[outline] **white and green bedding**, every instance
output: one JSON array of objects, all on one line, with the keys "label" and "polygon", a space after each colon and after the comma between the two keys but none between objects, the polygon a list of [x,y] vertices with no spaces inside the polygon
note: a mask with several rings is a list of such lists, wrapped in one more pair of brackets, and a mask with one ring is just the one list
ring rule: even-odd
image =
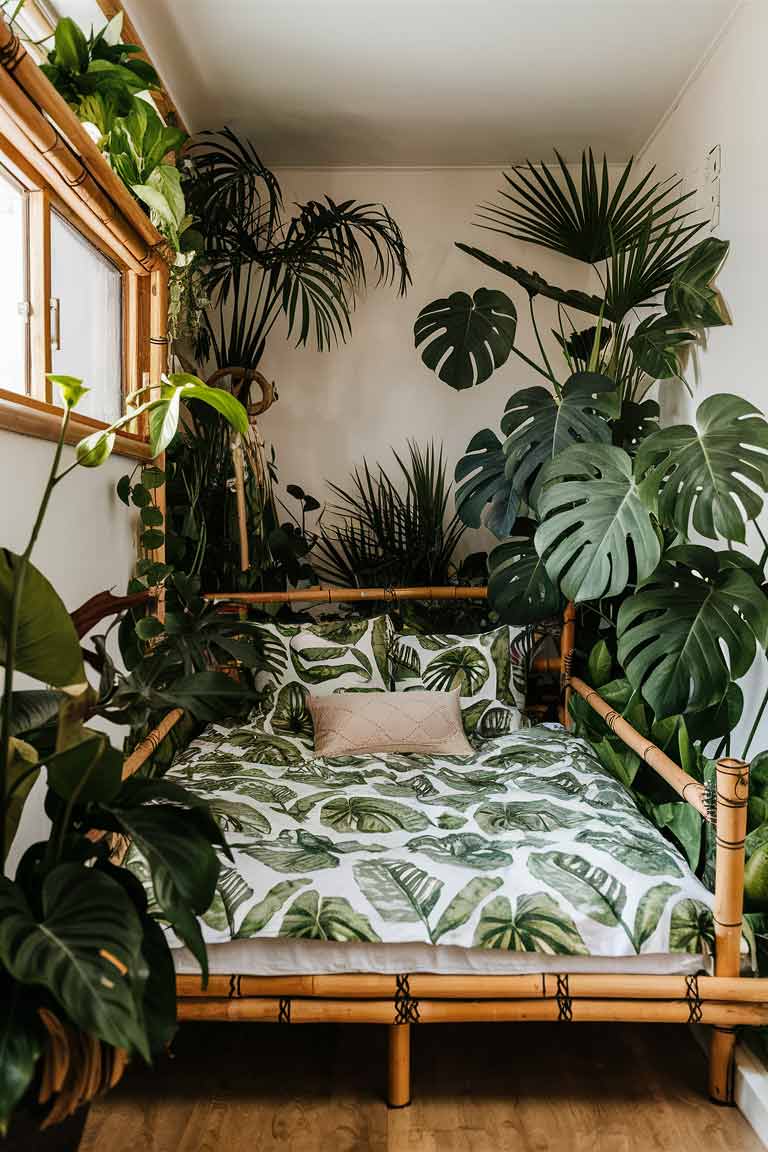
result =
[{"label": "white and green bedding", "polygon": [[[594,959],[680,955],[680,959],[706,956],[712,946],[712,898],[673,846],[641,815],[629,793],[605,771],[586,743],[555,726],[539,726],[484,740],[473,735],[473,758],[396,755],[318,759],[312,754],[310,733],[279,733],[258,716],[249,721],[210,726],[176,762],[169,776],[209,800],[227,835],[235,862],[223,861],[217,898],[204,919],[204,938],[210,943],[258,941],[313,942],[316,958],[319,942],[365,945],[412,945],[501,953]],[[144,877],[143,862],[133,850],[130,865]]]}]

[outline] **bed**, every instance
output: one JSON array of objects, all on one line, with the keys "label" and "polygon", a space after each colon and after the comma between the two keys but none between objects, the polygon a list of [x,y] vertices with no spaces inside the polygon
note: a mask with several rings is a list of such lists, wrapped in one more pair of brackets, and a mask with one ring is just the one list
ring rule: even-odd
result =
[{"label": "bed", "polygon": [[[603,768],[590,747],[560,724],[543,724],[500,735],[472,736],[472,757],[389,754],[324,758],[270,736],[259,716],[209,726],[174,763],[170,776],[209,801],[227,836],[233,859],[224,864],[215,901],[203,920],[212,977],[203,988],[194,960],[181,946],[175,949],[180,1020],[257,1020],[281,1024],[325,1021],[382,1023],[390,1028],[388,1103],[395,1108],[410,1102],[410,1043],[413,1024],[469,1020],[621,1020],[711,1023],[710,1094],[718,1102],[731,1103],[735,1026],[768,1022],[768,981],[742,976],[746,963],[740,922],[749,766],[737,761],[719,761],[715,797],[637,733],[570,670],[574,613],[569,607],[562,632],[560,658],[564,696],[575,690],[716,829],[716,882],[714,896],[699,882],[682,856],[639,811],[630,793]],[[135,771],[175,720],[172,714],[131,758],[126,770]],[[303,590],[301,599],[355,599],[347,590]],[[483,589],[446,589],[443,596],[485,594]],[[415,589],[399,593],[435,599],[438,589]],[[221,598],[233,601],[282,598],[243,594]],[[127,862],[141,877],[143,861],[132,851]],[[397,599],[398,590],[378,590],[379,596]]]}]

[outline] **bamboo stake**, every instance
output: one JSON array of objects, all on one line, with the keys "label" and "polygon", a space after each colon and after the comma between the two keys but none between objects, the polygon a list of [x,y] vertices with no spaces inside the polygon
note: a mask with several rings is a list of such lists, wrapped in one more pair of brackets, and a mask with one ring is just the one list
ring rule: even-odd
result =
[{"label": "bamboo stake", "polygon": [[[743,891],[749,784],[749,766],[743,761],[728,758],[719,760],[716,767],[717,798],[716,817],[716,861],[714,918],[715,938],[715,974],[719,977],[738,977],[739,972],[743,909]],[[732,1027],[725,1027],[721,1026],[713,1031],[710,1042],[709,1089],[711,1098],[721,1104],[734,1104],[733,1075],[735,1035]]]},{"label": "bamboo stake", "polygon": [[696,809],[704,818],[708,819],[704,786],[681,768],[662,751],[639,733],[610,705],[605,702],[596,691],[579,678],[570,677],[570,687],[587,702],[617,736],[667,782],[679,795]]},{"label": "bamboo stake", "polygon": [[389,1107],[396,1108],[406,1107],[411,1103],[410,1070],[410,1024],[390,1024],[388,1030],[388,1091],[387,1100]]},{"label": "bamboo stake", "polygon": [[[265,977],[240,975],[212,975],[205,990],[199,976],[178,975],[176,979],[177,993],[180,997],[224,999],[276,997],[343,999],[394,999],[397,993],[397,976],[381,974],[352,974],[348,975],[312,975]],[[560,993],[558,982],[565,978],[554,973],[528,973],[504,976],[481,976],[409,974],[409,994],[416,999],[556,999]],[[568,995],[573,999],[624,999],[683,1000],[689,995],[689,978],[684,975],[610,974],[571,974],[567,976]],[[696,980],[697,995],[701,1001],[768,1003],[768,979],[733,977],[698,976]]]},{"label": "bamboo stake", "polygon": [[575,643],[576,611],[574,602],[568,602],[565,609],[560,642],[560,669],[562,702],[561,715],[561,721],[565,727],[570,727],[570,714],[569,707],[571,692],[571,682],[570,677],[573,654]]},{"label": "bamboo stake", "polygon": [[[541,998],[509,1000],[418,1000],[419,1023],[530,1021],[661,1023],[685,1024],[692,1021],[691,1006],[687,1000],[571,999]],[[178,1002],[178,1020],[258,1021],[263,1022],[306,1024],[317,1023],[396,1024],[396,1008],[393,1000],[250,998],[220,1000],[188,997]],[[728,1028],[746,1025],[759,1026],[768,1024],[768,1003],[753,1003],[710,1001],[697,1006],[696,1022]]]},{"label": "bamboo stake", "polygon": [[246,572],[250,566],[247,527],[247,516],[242,441],[239,433],[234,433],[231,439],[230,446],[232,455],[235,484],[241,572]]}]

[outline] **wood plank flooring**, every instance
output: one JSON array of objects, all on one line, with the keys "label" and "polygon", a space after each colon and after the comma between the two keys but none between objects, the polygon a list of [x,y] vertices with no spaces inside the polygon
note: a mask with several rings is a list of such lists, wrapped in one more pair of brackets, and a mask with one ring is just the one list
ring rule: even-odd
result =
[{"label": "wood plank flooring", "polygon": [[384,1027],[323,1025],[287,1027],[226,1023],[184,1025],[174,1045],[174,1055],[153,1069],[131,1068],[121,1086],[92,1108],[80,1152],[398,1152],[700,1152],[758,1152],[763,1147],[737,1110],[711,1105],[705,1094],[706,1073],[703,1055],[687,1029],[667,1026],[499,1024],[417,1026],[413,1040],[413,1105],[390,1112],[381,1099],[386,1081],[386,1036]]}]

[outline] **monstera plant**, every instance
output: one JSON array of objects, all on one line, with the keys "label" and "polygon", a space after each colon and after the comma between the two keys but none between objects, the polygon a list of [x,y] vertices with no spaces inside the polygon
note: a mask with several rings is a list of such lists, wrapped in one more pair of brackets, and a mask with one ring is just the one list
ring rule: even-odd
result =
[{"label": "monstera plant", "polygon": [[[4,670],[0,739],[0,860],[4,865],[0,881],[0,1135],[5,1133],[15,1108],[33,1092],[49,1107],[47,1122],[60,1120],[92,1093],[115,1082],[128,1055],[149,1059],[172,1037],[175,1021],[175,982],[171,956],[159,919],[169,923],[206,970],[206,952],[197,920],[213,899],[219,870],[217,850],[228,851],[217,823],[205,804],[169,781],[122,777],[124,755],[88,721],[98,712],[99,694],[89,685],[77,632],[61,599],[31,557],[47,512],[56,503],[58,514],[73,515],[73,508],[62,507],[61,484],[77,467],[96,467],[109,457],[118,430],[142,412],[148,415],[153,452],[161,452],[175,432],[182,401],[212,404],[237,430],[247,426],[247,415],[237,400],[184,375],[167,377],[159,396],[138,405],[108,429],[97,431],[77,445],[73,463],[61,463],[72,409],[87,389],[74,377],[51,376],[65,402],[60,433],[28,544],[21,554],[0,548],[0,665]],[[14,879],[5,874],[7,854],[26,796],[43,767],[47,773],[46,812],[52,824],[48,839],[31,845],[21,858]],[[112,850],[121,837],[130,837],[149,863],[157,907],[149,910],[143,886],[117,863]],[[203,672],[196,678],[194,672],[177,685],[188,703],[226,692],[232,683],[223,673]],[[132,681],[131,692],[147,702],[158,682],[150,664],[143,682]],[[115,721],[134,700],[125,684],[111,702]],[[16,691],[15,678],[20,672],[42,686]],[[182,703],[165,679],[162,686],[167,703]]]},{"label": "monstera plant", "polygon": [[[659,405],[648,394],[657,382],[685,384],[685,363],[708,329],[730,321],[714,282],[729,245],[702,232],[676,180],[657,182],[651,170],[633,184],[631,161],[614,184],[590,153],[583,155],[579,180],[558,154],[558,167],[530,164],[512,169],[500,202],[480,209],[480,226],[510,239],[547,248],[594,270],[600,293],[560,288],[524,268],[464,243],[457,247],[521,288],[539,350],[536,361],[516,347],[517,308],[502,291],[483,288],[432,302],[419,313],[414,334],[424,362],[454,389],[476,387],[516,354],[544,380],[512,393],[501,419],[501,439],[491,428],[476,432],[456,469],[458,515],[471,527],[486,526],[500,541],[489,555],[489,592],[492,605],[504,620],[529,625],[557,614],[569,599],[578,605],[581,637],[593,635],[587,677],[619,711],[698,776],[706,770],[702,749],[713,741],[726,748],[744,705],[738,682],[768,642],[768,602],[764,570],[768,549],[756,563],[746,550],[748,523],[762,536],[757,521],[768,485],[768,423],[757,409],[737,396],[717,394],[702,401],[691,424],[659,427]],[[701,861],[700,823],[643,775],[640,759],[617,743],[578,698],[572,704],[581,731],[591,738],[607,767],[638,792],[647,810],[681,842],[695,867]],[[541,297],[556,303],[555,357],[542,339],[535,306]]]}]

